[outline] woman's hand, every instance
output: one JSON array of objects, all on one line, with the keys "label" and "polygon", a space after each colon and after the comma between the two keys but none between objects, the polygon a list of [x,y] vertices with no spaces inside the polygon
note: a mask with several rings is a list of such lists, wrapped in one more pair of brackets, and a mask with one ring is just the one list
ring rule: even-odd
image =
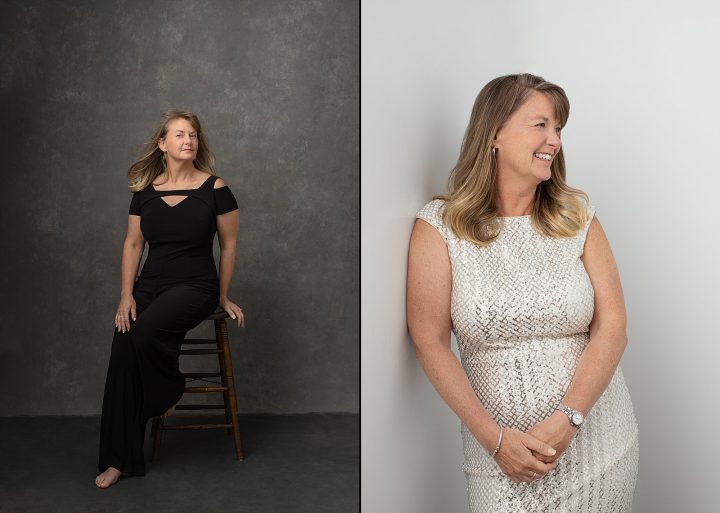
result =
[{"label": "woman's hand", "polygon": [[578,429],[570,424],[568,417],[563,412],[556,410],[552,415],[532,427],[527,433],[550,445],[556,450],[556,454],[552,456],[548,456],[538,453],[534,453],[535,457],[544,462],[549,463],[556,461],[568,447]]},{"label": "woman's hand", "polygon": [[533,454],[540,454],[549,459],[555,454],[555,450],[548,444],[527,433],[512,428],[504,428],[501,446],[495,458],[502,471],[515,483],[528,483],[543,477],[556,466],[558,462],[545,463]]},{"label": "woman's hand", "polygon": [[244,316],[241,308],[233,302],[226,298],[220,298],[219,305],[229,314],[232,319],[236,319],[238,327],[243,326],[244,328]]},{"label": "woman's hand", "polygon": [[126,296],[121,297],[120,303],[117,310],[115,318],[115,325],[119,332],[125,333],[130,330],[130,317],[134,322],[136,319],[136,303],[132,295],[125,297]]}]

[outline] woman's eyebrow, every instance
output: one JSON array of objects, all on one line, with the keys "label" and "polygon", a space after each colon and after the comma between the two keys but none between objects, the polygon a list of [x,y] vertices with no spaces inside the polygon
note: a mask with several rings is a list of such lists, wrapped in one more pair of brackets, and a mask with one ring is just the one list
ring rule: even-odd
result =
[{"label": "woman's eyebrow", "polygon": [[[528,119],[533,121],[536,120],[541,120],[547,123],[548,122],[551,120],[542,115],[535,115],[537,116],[532,116]],[[557,122],[558,126],[560,123],[558,120]]]}]

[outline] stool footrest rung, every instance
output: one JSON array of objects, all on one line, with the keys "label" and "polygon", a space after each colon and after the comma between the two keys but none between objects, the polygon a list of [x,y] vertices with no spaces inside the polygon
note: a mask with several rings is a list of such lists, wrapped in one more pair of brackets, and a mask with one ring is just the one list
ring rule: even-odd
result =
[{"label": "stool footrest rung", "polygon": [[217,387],[186,387],[185,390],[186,393],[207,393],[224,392],[228,390],[228,387],[222,386]]},{"label": "stool footrest rung", "polygon": [[232,424],[180,424],[176,425],[163,425],[162,428],[164,430],[188,430],[209,429],[232,428]]},{"label": "stool footrest rung", "polygon": [[201,355],[208,354],[206,355],[214,354],[218,354],[222,353],[222,350],[214,349],[182,349],[178,354],[185,355]]},{"label": "stool footrest rung", "polygon": [[189,372],[187,373],[183,373],[183,376],[187,378],[193,378],[214,377],[221,377],[221,373],[219,372]]},{"label": "stool footrest rung", "polygon": [[182,405],[177,405],[175,410],[195,410],[218,409],[222,409],[222,410],[226,409],[225,405],[219,404],[209,404],[205,405],[199,404],[184,404]]},{"label": "stool footrest rung", "polygon": [[182,345],[189,344],[211,344],[216,345],[217,343],[218,342],[214,339],[184,339],[182,343],[184,344]]}]

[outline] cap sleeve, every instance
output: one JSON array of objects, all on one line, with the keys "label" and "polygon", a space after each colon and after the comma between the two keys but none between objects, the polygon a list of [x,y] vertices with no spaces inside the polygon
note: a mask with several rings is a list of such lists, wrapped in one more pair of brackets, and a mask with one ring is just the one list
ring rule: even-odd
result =
[{"label": "cap sleeve", "polygon": [[441,210],[445,202],[439,199],[436,199],[425,205],[415,216],[417,219],[422,219],[430,224],[438,231],[447,244],[449,242],[454,238],[451,235],[451,231],[446,227],[442,219],[442,215]]},{"label": "cap sleeve", "polygon": [[588,205],[587,210],[587,214],[588,218],[585,224],[581,230],[578,236],[579,243],[579,250],[581,256],[584,251],[584,247],[590,225],[595,215],[595,207],[591,205]]},{"label": "cap sleeve", "polygon": [[233,194],[227,185],[213,189],[214,197],[215,215],[220,215],[238,209],[238,205]]},{"label": "cap sleeve", "polygon": [[135,192],[132,197],[129,209],[129,215],[135,215],[140,216],[140,201],[139,192]]}]

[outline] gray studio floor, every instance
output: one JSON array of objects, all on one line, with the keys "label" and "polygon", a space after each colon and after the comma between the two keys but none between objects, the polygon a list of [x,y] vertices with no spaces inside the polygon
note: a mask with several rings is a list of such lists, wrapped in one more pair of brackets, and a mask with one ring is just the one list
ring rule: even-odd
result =
[{"label": "gray studio floor", "polygon": [[[97,489],[94,483],[96,473],[99,417],[26,417],[0,418],[0,512],[16,513],[83,512],[224,513],[239,512],[350,513],[359,511],[359,419],[357,415],[315,414],[286,416],[240,416],[245,461],[235,461],[232,440],[223,430],[165,432],[159,464],[147,463],[147,476],[126,478],[107,490]],[[148,423],[146,453],[150,451]]]}]

